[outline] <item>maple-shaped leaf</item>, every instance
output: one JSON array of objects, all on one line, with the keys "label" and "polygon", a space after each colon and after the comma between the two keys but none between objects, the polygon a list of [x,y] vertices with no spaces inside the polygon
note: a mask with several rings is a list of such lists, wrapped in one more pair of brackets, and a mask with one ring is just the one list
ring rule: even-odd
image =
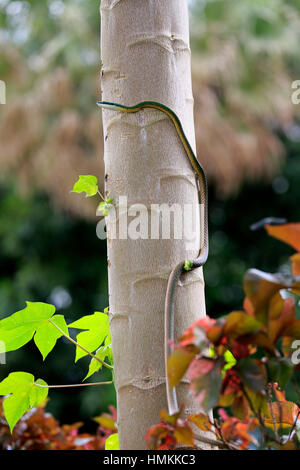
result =
[{"label": "maple-shaped leaf", "polygon": [[[73,328],[87,330],[78,334],[76,339],[78,343],[86,349],[91,353],[97,350],[102,344],[110,333],[109,324],[109,318],[107,314],[102,312],[95,312],[94,314],[85,316],[68,325],[69,328]],[[76,351],[75,363],[81,358],[87,355],[87,353],[77,346]]]},{"label": "maple-shaped leaf", "polygon": [[54,347],[58,338],[63,335],[51,322],[55,323],[65,334],[69,333],[63,315],[54,315],[55,311],[55,307],[50,304],[39,302],[26,302],[26,306],[23,310],[16,312],[0,321],[0,340],[5,346],[5,352],[13,351],[23,346],[34,337],[34,340],[44,359]]},{"label": "maple-shaped leaf", "polygon": [[34,380],[34,376],[31,374],[23,372],[13,372],[0,382],[0,395],[8,395],[4,400],[3,406],[5,417],[9,425],[11,432],[18,421],[30,408],[35,407],[42,403],[46,398],[48,394],[48,388],[46,383],[42,379]]},{"label": "maple-shaped leaf", "polygon": [[99,204],[96,211],[96,215],[100,215],[107,216],[109,212],[109,211],[113,206],[114,199],[112,198],[110,198],[106,200],[99,203]]},{"label": "maple-shaped leaf", "polygon": [[289,224],[284,224],[276,226],[268,225],[264,225],[269,235],[278,239],[290,245],[294,248],[300,253],[300,223],[287,223]]},{"label": "maple-shaped leaf", "polygon": [[[95,355],[102,362],[106,360],[111,364],[113,363],[112,348],[111,342],[110,331],[109,333],[105,339],[104,344],[104,345],[97,349]],[[85,380],[91,376],[95,373],[102,369],[102,363],[98,361],[94,358],[92,358],[89,365],[89,369],[87,374],[83,380]]]},{"label": "maple-shaped leaf", "polygon": [[44,359],[54,347],[58,339],[63,336],[61,332],[54,326],[54,324],[58,326],[65,334],[68,334],[68,328],[65,319],[63,315],[55,315],[51,318],[51,322],[45,322],[38,327],[34,336],[34,341],[36,345],[40,351]]},{"label": "maple-shaped leaf", "polygon": [[86,197],[90,197],[95,195],[98,191],[97,179],[95,176],[91,175],[80,175],[78,181],[75,183],[71,192],[80,193],[84,192],[86,193]]}]

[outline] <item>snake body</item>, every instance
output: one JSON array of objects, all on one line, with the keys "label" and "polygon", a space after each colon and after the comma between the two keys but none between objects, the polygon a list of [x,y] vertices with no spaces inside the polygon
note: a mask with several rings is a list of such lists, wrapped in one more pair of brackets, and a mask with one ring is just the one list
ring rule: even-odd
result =
[{"label": "snake body", "polygon": [[[203,266],[207,259],[208,255],[208,224],[207,201],[207,183],[205,173],[202,167],[194,153],[190,144],[185,134],[178,116],[169,108],[161,103],[149,101],[140,102],[134,106],[129,106],[103,101],[96,103],[101,107],[127,113],[135,113],[146,108],[152,108],[161,111],[169,117],[175,128],[196,176],[200,207],[201,207],[201,225],[202,231],[200,252],[197,257],[191,261],[191,265],[190,270]],[[168,359],[174,347],[174,308],[176,287],[181,274],[184,272],[185,260],[176,265],[171,272],[168,280],[165,301],[164,319],[165,325],[164,351],[165,359],[166,383],[167,400],[168,404],[169,414],[172,415],[178,412],[178,407],[176,387],[171,388],[168,377],[167,367]]]}]

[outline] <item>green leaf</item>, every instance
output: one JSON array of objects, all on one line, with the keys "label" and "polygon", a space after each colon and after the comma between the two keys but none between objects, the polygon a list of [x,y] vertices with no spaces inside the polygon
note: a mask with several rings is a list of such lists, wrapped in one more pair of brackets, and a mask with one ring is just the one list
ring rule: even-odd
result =
[{"label": "green leaf", "polygon": [[[35,383],[33,375],[25,372],[12,372],[0,383],[0,395],[10,395],[4,399],[3,406],[5,417],[9,425],[11,433],[17,421],[32,407],[37,406],[44,401],[48,394],[48,388],[46,382],[39,378]],[[38,385],[43,385],[46,387],[41,387]]]},{"label": "green leaf", "polygon": [[[106,358],[111,365],[113,361],[112,354],[111,339],[110,334],[106,337],[104,344],[104,345],[97,349],[96,353],[95,354],[101,361],[105,361]],[[92,358],[89,365],[89,369],[87,374],[83,380],[85,380],[95,373],[102,369],[102,364],[98,361],[96,359]]]},{"label": "green leaf", "polygon": [[23,309],[0,321],[0,340],[5,344],[5,352],[16,350],[24,345],[33,338],[44,359],[54,347],[58,338],[62,337],[62,333],[51,324],[49,320],[54,320],[59,327],[68,335],[68,330],[63,315],[57,315],[53,316],[55,312],[55,307],[50,304],[39,302],[26,302],[27,306]]},{"label": "green leaf", "polygon": [[97,179],[95,176],[91,175],[80,175],[78,181],[75,183],[71,192],[80,193],[84,192],[86,193],[86,197],[90,197],[95,195],[98,191]]},{"label": "green leaf", "polygon": [[[105,339],[110,333],[109,324],[109,320],[108,315],[102,312],[96,312],[91,315],[85,316],[68,325],[68,327],[88,330],[78,334],[76,339],[78,343],[90,352],[94,352],[96,350],[101,346]],[[87,353],[77,346],[76,351],[75,363],[81,358],[87,355]]]},{"label": "green leaf", "polygon": [[48,385],[45,381],[41,379],[37,379],[35,382],[35,386],[33,387],[32,388],[30,395],[30,407],[36,407],[40,405],[47,398],[48,394]]},{"label": "green leaf", "polygon": [[22,310],[15,313],[5,318],[0,321],[0,329],[10,330],[14,330],[19,327],[22,327],[30,329],[31,328],[35,329],[41,322],[50,318],[55,312],[55,307],[50,304],[39,302],[26,302],[26,307]]},{"label": "green leaf", "polygon": [[3,328],[1,328],[1,321],[0,323],[0,340],[4,346],[4,351],[2,352],[7,352],[15,350],[21,347],[31,340],[34,334],[35,329],[23,327],[16,328],[13,330],[6,330]]},{"label": "green leaf", "polygon": [[230,369],[236,365],[237,363],[236,359],[235,358],[232,353],[228,350],[224,353],[224,356],[225,364],[222,370],[222,377],[224,377],[226,371]]},{"label": "green leaf", "polygon": [[107,438],[105,442],[105,450],[119,450],[119,440],[118,433],[114,433]]},{"label": "green leaf", "polygon": [[216,353],[215,354],[215,349],[213,345],[210,345],[209,348],[208,353],[208,357],[210,358],[214,358],[214,357]]},{"label": "green leaf", "polygon": [[[44,359],[54,347],[57,341],[63,334],[51,323],[48,320],[39,326],[34,337],[34,341],[36,345],[40,351]],[[50,320],[57,325],[65,334],[68,334],[68,328],[63,315],[54,315]]]},{"label": "green leaf", "polygon": [[97,208],[97,213],[99,213],[104,216],[107,216],[109,212],[109,210],[113,207],[113,203],[114,199],[112,198],[109,199],[101,202],[100,202]]},{"label": "green leaf", "polygon": [[184,265],[184,269],[185,271],[189,271],[191,270],[193,266],[193,262],[189,260],[185,260]]}]

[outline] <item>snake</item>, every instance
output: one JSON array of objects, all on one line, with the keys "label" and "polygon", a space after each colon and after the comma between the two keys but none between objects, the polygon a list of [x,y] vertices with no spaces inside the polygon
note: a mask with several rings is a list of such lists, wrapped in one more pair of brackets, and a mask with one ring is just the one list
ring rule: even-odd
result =
[{"label": "snake", "polygon": [[208,200],[207,179],[203,168],[196,156],[185,134],[180,120],[174,111],[168,107],[160,103],[152,101],[144,101],[132,106],[126,106],[118,103],[114,103],[106,101],[97,101],[99,107],[125,113],[136,113],[147,108],[151,108],[159,111],[165,114],[171,121],[183,146],[189,161],[195,174],[200,207],[201,223],[201,238],[200,249],[198,255],[195,259],[189,261],[187,269],[186,266],[186,260],[180,262],[174,267],[169,275],[165,299],[164,314],[164,355],[166,379],[166,392],[169,415],[173,415],[179,412],[176,387],[171,387],[168,375],[168,360],[174,349],[174,309],[176,288],[180,277],[183,272],[192,270],[203,266],[207,260],[209,248],[208,235]]}]

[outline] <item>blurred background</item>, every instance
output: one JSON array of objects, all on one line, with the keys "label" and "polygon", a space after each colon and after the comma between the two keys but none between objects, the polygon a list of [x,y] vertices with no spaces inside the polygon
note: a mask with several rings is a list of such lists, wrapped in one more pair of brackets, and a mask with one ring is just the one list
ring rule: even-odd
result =
[{"label": "blurred background", "polygon": [[[99,2],[94,0],[0,0],[0,79],[5,81],[7,86],[6,105],[0,105],[0,318],[23,308],[26,300],[50,302],[70,321],[108,306],[106,255],[106,243],[96,238],[95,201],[69,192],[79,174],[95,174],[103,182],[103,145],[101,115],[94,102],[100,98]],[[299,221],[300,141],[300,106],[292,103],[292,82],[300,78],[300,0],[195,0],[190,2],[193,89],[195,101],[195,116],[198,157],[205,169],[209,180],[209,208],[210,256],[205,268],[207,312],[215,317],[241,307],[243,299],[242,280],[245,270],[251,267],[272,271],[288,269],[287,258],[292,250],[267,236],[264,230],[254,232],[249,229],[251,224],[267,216],[283,217],[290,221]],[[44,364],[33,343],[8,356],[8,365],[0,367],[0,380],[13,370],[24,370],[43,378],[50,384],[80,382],[87,372],[88,360],[82,359],[74,366],[74,349],[61,340]],[[114,389],[89,387],[78,391],[53,391],[47,407],[61,422],[87,421],[115,403]],[[110,380],[104,373],[99,373],[93,380]]]}]

